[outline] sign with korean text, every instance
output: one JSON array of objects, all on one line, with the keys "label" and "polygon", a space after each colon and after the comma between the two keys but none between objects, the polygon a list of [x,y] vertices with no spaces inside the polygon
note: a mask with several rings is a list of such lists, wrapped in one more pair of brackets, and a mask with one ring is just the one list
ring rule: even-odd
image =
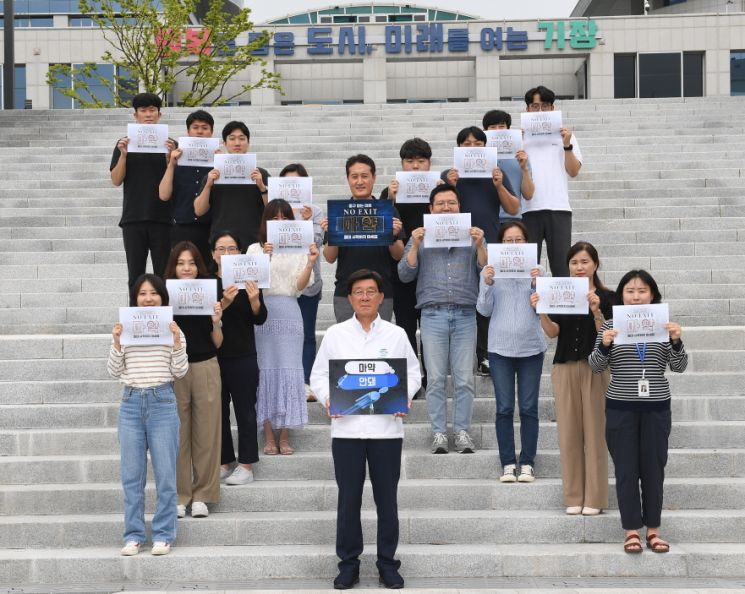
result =
[{"label": "sign with korean text", "polygon": [[127,136],[129,140],[127,147],[127,151],[133,153],[167,153],[166,142],[168,139],[168,126],[164,124],[127,124]]},{"label": "sign with korean text", "polygon": [[425,232],[423,248],[439,248],[470,247],[472,243],[470,235],[471,221],[471,213],[455,213],[449,214],[423,214],[423,220]]},{"label": "sign with korean text", "polygon": [[309,220],[270,220],[267,223],[267,242],[272,244],[273,253],[301,253],[308,254],[310,245],[314,242],[314,237],[313,222]]},{"label": "sign with korean text", "polygon": [[524,141],[525,145],[534,144],[556,144],[562,142],[560,132],[562,125],[562,118],[561,111],[539,111],[535,112],[521,113],[521,124],[524,134]]},{"label": "sign with korean text", "polygon": [[215,184],[234,184],[251,185],[256,183],[250,176],[253,170],[257,168],[256,161],[256,154],[249,153],[243,154],[214,154],[214,168],[220,171],[220,176],[215,182]]},{"label": "sign with korean text", "polygon": [[167,279],[166,284],[169,295],[169,302],[173,310],[173,315],[211,315],[215,312],[213,308],[217,300],[217,279]]},{"label": "sign with korean text", "polygon": [[170,324],[173,320],[173,307],[119,307],[119,321],[123,327],[120,339],[121,345],[173,345],[173,335],[170,329]]},{"label": "sign with korean text", "polygon": [[221,256],[222,281],[224,288],[234,284],[240,289],[245,289],[245,282],[250,281],[256,282],[259,288],[270,288],[270,259],[268,254],[260,253],[251,253],[253,254],[231,255],[225,255]]},{"label": "sign with korean text", "polygon": [[182,154],[178,161],[178,166],[195,167],[213,167],[215,152],[219,149],[220,143],[219,138],[189,137],[179,137],[178,142],[178,147],[182,150]]},{"label": "sign with korean text", "polygon": [[618,330],[618,334],[614,339],[614,344],[632,344],[650,342],[668,342],[670,338],[669,332],[664,326],[669,323],[669,311],[668,304],[648,304],[644,305],[613,306],[613,329]]},{"label": "sign with korean text", "polygon": [[454,147],[454,167],[458,170],[459,178],[491,178],[494,168],[496,168],[498,163],[498,153],[496,148],[490,147]]},{"label": "sign with korean text", "polygon": [[313,177],[308,177],[285,176],[287,177],[270,177],[268,180],[268,200],[281,199],[285,200],[292,206],[293,210],[301,210],[305,204],[312,204],[312,193]]},{"label": "sign with korean text", "polygon": [[495,274],[495,278],[530,278],[532,269],[536,268],[537,264],[537,245],[528,243],[498,243],[494,244],[488,244],[488,264],[494,268]]},{"label": "sign with korean text", "polygon": [[363,201],[329,200],[327,204],[328,212],[328,238],[330,246],[387,246],[394,242],[393,227],[394,203],[389,200],[371,200]]},{"label": "sign with korean text", "polygon": [[589,279],[585,277],[536,277],[536,292],[539,296],[536,311],[540,314],[586,314],[590,311],[587,297],[589,290]]},{"label": "sign with korean text", "polygon": [[518,129],[505,129],[501,130],[489,130],[485,131],[487,138],[487,147],[492,147],[497,149],[499,158],[515,158],[516,153],[523,149],[523,141],[522,130]]},{"label": "sign with korean text", "polygon": [[408,413],[408,403],[407,358],[393,358],[391,359],[329,359],[329,411],[332,416]]},{"label": "sign with korean text", "polygon": [[399,184],[399,188],[396,197],[396,203],[429,203],[429,197],[432,190],[437,186],[440,179],[440,171],[397,171],[396,178]]}]

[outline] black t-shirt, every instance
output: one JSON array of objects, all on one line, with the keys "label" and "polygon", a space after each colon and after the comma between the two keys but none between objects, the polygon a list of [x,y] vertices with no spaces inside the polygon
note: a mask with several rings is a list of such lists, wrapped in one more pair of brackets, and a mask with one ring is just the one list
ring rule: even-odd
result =
[{"label": "black t-shirt", "polygon": [[189,363],[205,361],[214,357],[217,355],[217,350],[213,343],[211,335],[212,329],[212,323],[211,316],[202,315],[200,316],[174,316],[174,320],[185,335],[186,339],[187,351]]},{"label": "black t-shirt", "polygon": [[[267,313],[263,298],[263,291],[259,295],[261,306],[258,314],[254,314],[245,289],[239,290],[234,300],[223,312],[222,320],[223,324],[223,343],[217,354],[222,358],[231,358],[249,355],[256,356],[256,349],[254,329],[254,325],[261,325],[266,321]],[[218,300],[222,299],[223,293],[222,279],[218,277]]]},{"label": "black t-shirt", "polygon": [[[394,273],[396,262],[391,256],[388,246],[363,246],[357,247],[339,246],[338,253],[334,297],[347,297],[347,279],[353,272],[365,268],[378,272],[382,276],[385,298],[393,298],[393,282],[395,278]],[[405,244],[407,240],[407,233],[403,228],[395,240],[400,240]],[[400,218],[397,208],[394,207],[393,218]],[[373,196],[371,200],[377,200]]]},{"label": "black t-shirt", "polygon": [[[166,170],[167,163],[165,154],[141,153],[128,153],[126,159],[126,170],[123,182],[123,203],[122,216],[118,225],[143,222],[171,223],[171,207],[169,203],[159,200],[159,184]],[[117,165],[120,157],[120,150],[115,146],[112,156],[110,171]]]},{"label": "black t-shirt", "polygon": [[[558,325],[560,329],[553,363],[563,363],[582,360],[586,360],[593,351],[597,333],[593,314],[590,310],[589,314],[579,315],[549,315],[550,319]],[[596,288],[596,293],[600,299],[600,308],[605,319],[612,319],[612,307],[616,302],[615,292],[605,289]]]},{"label": "black t-shirt", "polygon": [[177,224],[199,224],[210,225],[212,217],[212,210],[201,216],[197,217],[194,211],[194,201],[201,191],[203,180],[212,167],[195,167],[177,166],[174,173],[173,182],[173,191],[171,201],[173,222]]},{"label": "black t-shirt", "polygon": [[[460,199],[460,213],[471,213],[472,226],[480,227],[484,232],[487,243],[497,243],[500,226],[499,218],[500,208],[500,200],[491,177],[489,178],[460,178],[456,186]],[[514,197],[515,193],[507,176],[503,176],[503,185]],[[447,169],[441,173],[441,178],[447,183]]]},{"label": "black t-shirt", "polygon": [[[212,214],[211,234],[216,232],[231,231],[237,235],[244,249],[250,245],[258,241],[259,228],[264,209],[264,204],[261,193],[257,185],[227,184],[213,184],[210,193],[210,210]],[[266,170],[259,168],[266,185],[269,175]],[[203,190],[206,183],[206,175],[200,185],[199,193]]]}]

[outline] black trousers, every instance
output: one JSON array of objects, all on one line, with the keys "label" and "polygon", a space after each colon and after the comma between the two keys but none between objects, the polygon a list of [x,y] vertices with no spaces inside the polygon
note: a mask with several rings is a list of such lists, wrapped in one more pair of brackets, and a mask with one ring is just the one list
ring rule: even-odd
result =
[{"label": "black trousers", "polygon": [[625,530],[636,530],[643,526],[655,528],[660,526],[663,496],[664,470],[667,462],[668,452],[668,441],[671,428],[671,410],[645,411],[641,412],[606,408],[606,440],[615,468],[616,490],[622,525]]},{"label": "black trousers", "polygon": [[363,551],[363,537],[360,517],[363,489],[367,464],[377,511],[377,565],[380,572],[400,568],[400,562],[394,559],[399,537],[399,525],[397,507],[397,490],[400,473],[402,439],[350,439],[334,438],[331,443],[338,493],[336,553],[340,560],[338,565],[340,572],[359,572],[359,556]]},{"label": "black trousers", "polygon": [[171,224],[148,222],[139,222],[121,225],[128,270],[128,283],[131,291],[137,278],[146,272],[146,268],[148,253],[150,253],[154,274],[162,278],[170,252],[170,242]]},{"label": "black trousers", "polygon": [[477,335],[477,346],[476,344],[477,366],[480,362],[488,359],[488,330],[490,321],[490,317],[483,316],[476,311]]},{"label": "black trousers", "polygon": [[420,325],[421,313],[416,307],[417,302],[416,291],[417,281],[404,283],[399,280],[394,280],[394,293],[393,308],[395,317],[396,325],[402,328],[406,333],[414,353],[420,355],[421,367],[423,377],[422,386],[426,388],[426,368],[424,364],[423,344],[418,346],[416,334],[418,326]]},{"label": "black trousers", "polygon": [[256,355],[239,357],[219,359],[222,385],[222,431],[221,464],[230,464],[236,460],[233,444],[230,421],[230,402],[232,399],[238,430],[238,462],[242,464],[252,464],[259,460],[258,451],[256,409],[256,397],[259,379],[259,370]]},{"label": "black trousers", "polygon": [[571,242],[572,226],[572,213],[567,211],[539,210],[524,213],[522,221],[528,229],[529,241],[537,244],[537,256],[540,263],[542,248],[542,244],[545,238],[548,259],[552,276],[557,277],[564,277],[569,276],[568,265],[566,259]]},{"label": "black trousers", "polygon": [[211,250],[209,244],[210,228],[210,224],[175,224],[171,227],[170,236],[170,243],[171,247],[181,241],[190,241],[198,248],[203,259],[208,269],[213,259]]}]

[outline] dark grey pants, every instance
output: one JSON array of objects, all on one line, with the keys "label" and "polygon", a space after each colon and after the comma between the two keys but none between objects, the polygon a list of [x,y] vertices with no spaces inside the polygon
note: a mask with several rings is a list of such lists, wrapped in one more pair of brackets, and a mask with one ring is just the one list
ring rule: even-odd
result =
[{"label": "dark grey pants", "polygon": [[548,259],[552,276],[557,277],[568,277],[569,273],[566,258],[571,243],[572,225],[572,213],[568,211],[539,210],[524,213],[522,221],[527,226],[529,243],[537,243],[537,256],[540,263],[542,248],[542,244],[545,238]]}]

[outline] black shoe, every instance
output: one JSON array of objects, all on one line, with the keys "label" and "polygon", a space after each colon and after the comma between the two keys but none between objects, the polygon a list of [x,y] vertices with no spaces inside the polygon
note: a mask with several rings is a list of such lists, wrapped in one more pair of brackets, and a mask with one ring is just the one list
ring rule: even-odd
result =
[{"label": "black shoe", "polygon": [[488,360],[484,360],[479,363],[477,370],[478,375],[485,376],[489,376],[490,374],[490,368]]},{"label": "black shoe", "polygon": [[404,580],[400,574],[395,570],[389,570],[384,573],[381,573],[379,577],[379,582],[384,585],[388,589],[402,589],[404,586]]},{"label": "black shoe", "polygon": [[359,581],[359,573],[340,572],[333,582],[334,588],[340,590],[350,589],[354,587]]}]

